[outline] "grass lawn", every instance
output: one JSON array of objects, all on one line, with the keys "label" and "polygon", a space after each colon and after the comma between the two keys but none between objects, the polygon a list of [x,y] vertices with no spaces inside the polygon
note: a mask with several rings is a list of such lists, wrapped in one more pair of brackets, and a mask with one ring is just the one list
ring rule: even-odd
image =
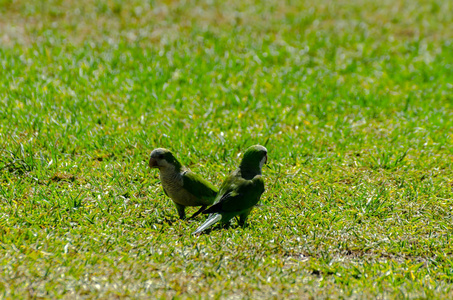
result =
[{"label": "grass lawn", "polygon": [[[173,298],[313,298],[453,298],[453,5],[452,1],[394,0],[311,0],[149,1],[91,0],[0,0],[0,299],[38,298]],[[245,228],[218,229],[197,237],[190,235],[207,217],[202,215],[191,221],[178,221],[176,210],[161,189],[158,172],[147,167],[148,154],[156,147],[170,148],[184,165],[219,186],[226,175],[238,165],[242,152],[253,143],[267,146],[269,162],[264,169],[266,188],[259,207],[253,210]]]}]

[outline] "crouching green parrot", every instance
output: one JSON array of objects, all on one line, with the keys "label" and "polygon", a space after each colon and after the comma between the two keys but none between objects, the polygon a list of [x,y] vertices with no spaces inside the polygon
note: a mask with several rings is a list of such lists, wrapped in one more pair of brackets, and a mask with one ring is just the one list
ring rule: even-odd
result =
[{"label": "crouching green parrot", "polygon": [[232,172],[225,180],[222,185],[213,205],[202,213],[205,214],[210,213],[208,219],[192,234],[199,234],[212,225],[220,221],[223,224],[228,224],[233,217],[238,216],[240,225],[244,225],[247,218],[252,209],[258,202],[264,190],[264,181],[261,175],[262,166],[267,162],[267,149],[259,144],[248,148],[244,154],[241,162],[239,168]]},{"label": "crouching green parrot", "polygon": [[209,182],[182,166],[179,162],[169,150],[162,148],[157,148],[152,151],[149,162],[149,166],[152,168],[158,168],[160,172],[160,179],[165,193],[175,204],[178,214],[181,219],[185,219],[185,206],[202,206],[191,218],[193,218],[203,211],[214,202],[218,190]]}]

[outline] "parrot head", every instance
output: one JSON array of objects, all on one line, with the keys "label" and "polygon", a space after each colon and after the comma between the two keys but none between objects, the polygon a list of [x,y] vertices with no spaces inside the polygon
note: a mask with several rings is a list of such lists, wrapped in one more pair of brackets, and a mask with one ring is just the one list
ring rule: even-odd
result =
[{"label": "parrot head", "polygon": [[243,158],[241,162],[241,167],[256,169],[258,169],[261,171],[262,166],[267,162],[267,149],[263,146],[259,145],[255,145],[250,147],[245,151]]},{"label": "parrot head", "polygon": [[152,151],[150,156],[149,163],[150,168],[157,168],[162,169],[170,167],[174,167],[178,172],[181,168],[181,164],[179,162],[170,151],[164,148],[157,148]]}]

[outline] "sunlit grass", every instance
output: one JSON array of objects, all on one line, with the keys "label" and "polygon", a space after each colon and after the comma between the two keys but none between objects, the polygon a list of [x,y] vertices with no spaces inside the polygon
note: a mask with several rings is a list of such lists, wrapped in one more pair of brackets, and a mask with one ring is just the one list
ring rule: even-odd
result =
[{"label": "sunlit grass", "polygon": [[[0,298],[50,297],[54,298],[175,297],[304,298],[452,298],[452,219],[453,99],[452,4],[448,1],[198,1],[44,1],[0,0]],[[264,169],[266,188],[261,205],[252,212],[247,227],[213,231],[196,238],[190,234],[204,219],[203,215],[192,221],[178,221],[174,207],[161,188],[157,173],[146,166],[151,149],[162,146],[171,149],[183,163],[218,186],[237,164],[243,149],[258,142],[269,149],[269,164]]]}]

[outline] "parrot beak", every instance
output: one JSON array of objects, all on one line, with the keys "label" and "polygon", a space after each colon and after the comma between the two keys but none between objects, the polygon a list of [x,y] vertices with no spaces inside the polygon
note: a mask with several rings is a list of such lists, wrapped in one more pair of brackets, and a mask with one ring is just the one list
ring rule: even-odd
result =
[{"label": "parrot beak", "polygon": [[158,167],[157,160],[151,157],[149,161],[149,164],[150,168],[156,168]]}]

